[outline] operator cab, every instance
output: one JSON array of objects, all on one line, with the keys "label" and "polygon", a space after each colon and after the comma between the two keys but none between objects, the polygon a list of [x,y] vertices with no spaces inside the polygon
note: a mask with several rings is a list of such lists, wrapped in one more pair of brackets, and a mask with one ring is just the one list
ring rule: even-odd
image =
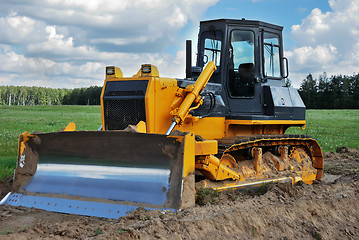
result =
[{"label": "operator cab", "polygon": [[[305,115],[305,107],[296,89],[285,87],[285,79],[288,75],[288,63],[287,59],[283,57],[282,36],[282,31],[283,27],[259,21],[223,19],[202,21],[200,27],[196,66],[191,68],[191,73],[187,75],[197,78],[208,62],[214,61],[217,67],[217,69],[210,79],[210,83],[221,85],[221,96],[226,106],[226,118],[233,119],[261,119],[266,120],[283,119],[287,120],[298,119],[304,119]],[[295,97],[291,99],[291,94]]]}]

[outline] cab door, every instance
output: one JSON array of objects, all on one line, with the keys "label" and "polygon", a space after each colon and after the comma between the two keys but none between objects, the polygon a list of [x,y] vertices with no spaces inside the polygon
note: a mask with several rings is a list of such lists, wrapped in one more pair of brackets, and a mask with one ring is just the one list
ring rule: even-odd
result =
[{"label": "cab door", "polygon": [[229,32],[229,57],[225,79],[226,90],[226,99],[228,99],[229,113],[230,116],[241,115],[258,114],[262,114],[262,106],[260,101],[261,89],[258,79],[258,64],[258,50],[259,52],[255,31],[249,30],[234,29]]}]

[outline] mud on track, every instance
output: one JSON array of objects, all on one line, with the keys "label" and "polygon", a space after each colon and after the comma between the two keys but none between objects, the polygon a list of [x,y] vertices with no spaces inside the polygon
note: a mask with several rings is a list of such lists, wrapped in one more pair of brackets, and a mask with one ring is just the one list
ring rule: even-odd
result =
[{"label": "mud on track", "polygon": [[[126,216],[116,220],[105,219],[48,212],[40,210],[6,206],[0,206],[0,239],[115,239],[357,239],[359,235],[359,153],[355,150],[343,148],[340,153],[325,153],[325,176],[323,180],[312,185],[299,184],[294,186],[284,184],[270,185],[267,192],[261,195],[234,191],[220,193],[214,204],[208,204],[204,206],[198,206],[175,213],[162,211],[146,211],[140,208]],[[11,181],[0,182],[0,189],[3,196]]]}]

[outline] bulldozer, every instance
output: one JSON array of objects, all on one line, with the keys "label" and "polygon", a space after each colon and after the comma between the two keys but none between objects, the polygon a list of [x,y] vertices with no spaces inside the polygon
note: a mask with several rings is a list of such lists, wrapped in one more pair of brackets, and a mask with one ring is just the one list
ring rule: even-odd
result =
[{"label": "bulldozer", "polygon": [[317,140],[310,136],[285,134],[288,127],[305,127],[305,106],[296,89],[285,85],[288,74],[288,60],[283,56],[282,27],[266,22],[242,19],[218,19],[200,22],[196,64],[192,67],[192,41],[186,40],[186,77],[182,79],[160,77],[157,67],[146,63],[131,77],[124,77],[121,69],[114,66],[106,66],[106,76],[101,95],[102,126],[96,131],[76,131],[76,125],[71,123],[61,131],[48,133],[22,133],[19,138],[17,166],[15,170],[12,191],[2,200],[1,204],[30,207],[65,213],[112,218],[121,217],[139,207],[147,209],[167,209],[175,211],[196,205],[196,189],[209,188],[220,191],[258,186],[273,182],[289,181],[293,184],[301,181],[309,185],[323,176],[323,155]]}]

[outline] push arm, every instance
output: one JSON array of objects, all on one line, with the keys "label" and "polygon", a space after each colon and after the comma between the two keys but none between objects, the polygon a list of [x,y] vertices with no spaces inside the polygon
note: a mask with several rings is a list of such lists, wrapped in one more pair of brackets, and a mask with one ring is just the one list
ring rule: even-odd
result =
[{"label": "push arm", "polygon": [[[207,65],[198,78],[194,85],[187,86],[186,91],[186,95],[179,107],[174,109],[171,113],[172,117],[172,123],[169,129],[167,130],[166,135],[169,135],[177,124],[182,124],[190,111],[199,107],[203,102],[202,98],[200,94],[208,82],[214,71],[217,69],[215,63],[212,61],[207,64]],[[191,108],[191,105],[194,103],[198,104],[193,108]]]}]

